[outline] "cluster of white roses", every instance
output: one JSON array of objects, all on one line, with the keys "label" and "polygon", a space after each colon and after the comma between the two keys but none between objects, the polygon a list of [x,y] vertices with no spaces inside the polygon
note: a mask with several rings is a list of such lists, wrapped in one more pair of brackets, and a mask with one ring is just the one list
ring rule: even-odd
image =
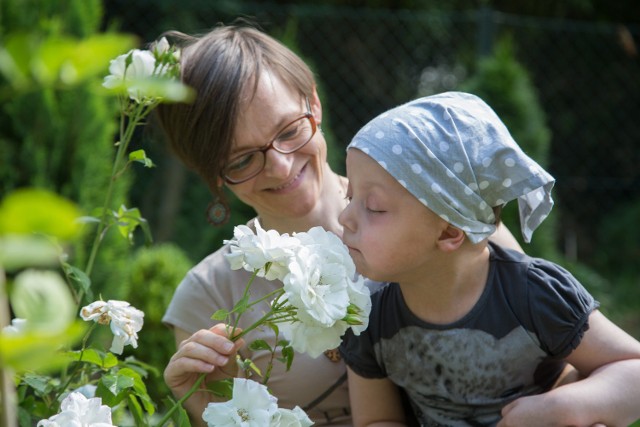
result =
[{"label": "cluster of white roses", "polygon": [[283,296],[277,300],[282,306],[283,298],[289,311],[293,308],[295,315],[282,322],[280,329],[295,350],[316,357],[329,349],[335,348],[340,344],[342,336],[350,326],[356,335],[366,329],[371,305],[368,288],[364,285],[364,279],[356,273],[355,266],[346,247],[336,235],[317,226],[306,232],[281,235],[274,230],[265,231],[255,220],[256,232],[244,225],[235,227],[233,239],[225,242],[230,244],[230,252],[226,255],[232,269],[243,268],[269,280],[277,279],[283,282]]}]

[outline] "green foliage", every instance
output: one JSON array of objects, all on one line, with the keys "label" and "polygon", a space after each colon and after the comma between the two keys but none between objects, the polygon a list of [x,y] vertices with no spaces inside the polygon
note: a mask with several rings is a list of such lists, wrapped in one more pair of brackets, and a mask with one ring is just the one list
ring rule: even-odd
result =
[{"label": "green foliage", "polygon": [[[175,351],[173,332],[162,323],[162,317],[173,295],[175,289],[193,264],[183,251],[174,244],[165,243],[157,245],[138,249],[134,254],[126,283],[126,289],[125,300],[145,313],[145,321],[143,330],[139,338],[139,347],[141,351],[135,352],[138,359],[159,369],[163,369]],[[155,376],[151,376],[147,381],[149,393],[155,401],[159,402],[161,397],[170,394],[160,373]]]},{"label": "green foliage", "polygon": [[47,33],[64,33],[78,37],[88,36],[99,29],[103,13],[101,0],[62,0],[54,1],[32,0],[6,0],[0,3],[0,32],[9,32],[19,30],[31,30],[38,29],[43,30]]},{"label": "green foliage", "polygon": [[[96,91],[96,75],[106,75],[108,62],[117,52],[130,47],[133,38],[113,35],[91,36],[98,29],[102,11],[101,2],[97,0],[51,1],[25,1],[9,0],[2,3],[0,36],[6,43],[0,47],[0,96],[3,102],[0,106],[0,195],[24,187],[45,188],[76,202],[81,210],[88,213],[104,203],[104,189],[109,182],[114,153],[113,143],[116,130],[117,104]],[[125,267],[128,243],[107,236],[106,249],[100,253],[99,266],[94,277],[94,290],[98,293],[107,289],[115,289],[122,279],[117,276]],[[73,240],[75,263],[81,265],[87,262],[86,250],[91,241]],[[126,177],[116,182],[113,199],[118,204],[124,204],[130,180]],[[85,235],[89,237],[94,227],[87,227]]]},{"label": "green foliage", "polygon": [[481,59],[476,70],[472,76],[461,85],[460,89],[480,96],[492,107],[507,126],[515,140],[526,153],[544,167],[547,162],[550,140],[550,132],[545,122],[545,115],[537,96],[536,90],[526,69],[517,61],[512,39],[508,37],[504,37],[495,45],[493,55]]},{"label": "green foliage", "polygon": [[613,210],[606,210],[600,223],[595,229],[598,235],[598,241],[602,242],[602,247],[597,253],[596,263],[600,269],[610,274],[616,274],[622,277],[638,278],[638,261],[640,257],[640,229],[637,225],[640,214],[640,199],[624,204]]},{"label": "green foliage", "polygon": [[[485,100],[494,110],[503,121],[516,141],[527,154],[543,166],[548,163],[550,136],[550,132],[545,123],[545,116],[537,97],[535,89],[526,69],[515,59],[515,50],[511,38],[507,37],[497,43],[493,55],[480,60],[476,72],[458,89],[476,94]],[[570,262],[561,255],[557,248],[556,216],[552,213],[535,232],[531,244],[524,244],[519,232],[520,226],[517,202],[513,201],[504,208],[502,216],[503,222],[520,242],[527,254],[545,258],[565,266],[592,292],[599,296],[601,301],[608,298],[607,293],[610,288],[609,283],[593,270],[582,264]]]}]

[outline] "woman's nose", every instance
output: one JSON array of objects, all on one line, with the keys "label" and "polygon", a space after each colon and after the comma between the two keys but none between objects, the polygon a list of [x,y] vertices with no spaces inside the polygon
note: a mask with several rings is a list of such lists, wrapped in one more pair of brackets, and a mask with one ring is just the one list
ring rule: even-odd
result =
[{"label": "woman's nose", "polygon": [[283,154],[272,148],[265,152],[265,164],[264,171],[267,176],[271,177],[284,178],[289,177],[294,160],[295,153]]}]

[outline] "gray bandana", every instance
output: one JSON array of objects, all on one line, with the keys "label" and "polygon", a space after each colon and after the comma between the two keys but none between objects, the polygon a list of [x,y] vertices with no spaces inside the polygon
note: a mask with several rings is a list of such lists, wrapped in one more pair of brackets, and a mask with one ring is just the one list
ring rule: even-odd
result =
[{"label": "gray bandana", "polygon": [[550,192],[556,180],[521,150],[494,111],[477,96],[459,92],[448,92],[442,94],[420,98],[390,110],[376,117],[357,133],[347,148],[357,148],[375,160],[427,207],[451,224],[463,230],[474,244],[495,233],[495,218],[492,208],[518,198],[522,236],[526,242],[530,241],[533,232],[548,215],[553,205]]}]

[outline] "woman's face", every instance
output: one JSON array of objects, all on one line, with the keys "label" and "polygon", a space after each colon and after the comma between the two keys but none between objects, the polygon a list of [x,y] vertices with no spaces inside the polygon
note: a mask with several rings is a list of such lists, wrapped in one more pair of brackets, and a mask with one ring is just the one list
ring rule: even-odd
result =
[{"label": "woman's face", "polygon": [[[267,150],[265,167],[258,175],[247,181],[227,187],[242,201],[251,206],[264,221],[269,222],[271,218],[276,218],[280,221],[284,218],[301,218],[312,210],[319,201],[323,186],[324,173],[326,166],[326,143],[320,131],[316,133],[310,142],[294,153],[282,154],[273,149]],[[307,112],[305,98],[289,88],[278,78],[265,71],[260,78],[255,95],[246,101],[237,122],[230,157],[254,149],[264,147],[275,138],[285,125]],[[310,101],[311,111],[319,126],[321,120],[321,106],[315,95]]]}]

